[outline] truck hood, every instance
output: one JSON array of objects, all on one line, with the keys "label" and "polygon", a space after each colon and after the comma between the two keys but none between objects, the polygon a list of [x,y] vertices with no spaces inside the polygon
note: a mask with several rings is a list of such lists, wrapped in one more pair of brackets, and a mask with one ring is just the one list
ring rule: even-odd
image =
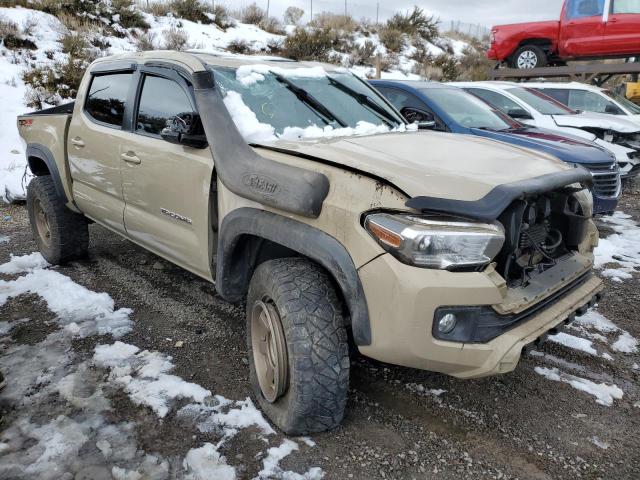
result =
[{"label": "truck hood", "polygon": [[555,156],[565,162],[587,165],[592,164],[612,163],[614,160],[609,152],[591,142],[584,141],[578,137],[561,136],[551,131],[534,128],[524,128],[505,131],[496,131],[472,129],[473,134],[540,151]]},{"label": "truck hood", "polygon": [[550,155],[475,136],[421,131],[408,133],[390,133],[382,135],[294,141],[282,140],[264,145],[264,147],[306,157],[311,157],[383,178],[411,197],[426,195],[439,198],[472,201],[482,198],[499,185],[507,184],[573,169]]},{"label": "truck hood", "polygon": [[590,112],[582,112],[578,114],[560,115],[553,115],[554,122],[559,126],[581,128],[593,128],[605,130],[610,130],[621,133],[635,133],[640,132],[640,125],[622,117],[613,115]]}]

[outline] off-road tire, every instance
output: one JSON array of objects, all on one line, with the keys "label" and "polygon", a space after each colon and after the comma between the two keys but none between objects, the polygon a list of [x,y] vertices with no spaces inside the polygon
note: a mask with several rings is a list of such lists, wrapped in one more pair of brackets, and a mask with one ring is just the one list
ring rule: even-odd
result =
[{"label": "off-road tire", "polygon": [[[53,180],[49,175],[35,177],[30,183],[27,190],[27,207],[32,231],[39,249],[44,258],[51,264],[61,264],[87,255],[89,242],[88,221],[84,216],[71,211],[66,207],[63,199],[58,196]],[[48,243],[41,237],[37,225],[35,212],[36,208],[41,208],[47,219],[50,235]]]},{"label": "off-road tire", "polygon": [[[548,62],[548,58],[546,53],[540,46],[534,45],[524,45],[516,50],[510,59],[509,63],[511,68],[519,69],[536,68],[541,68],[547,66]],[[521,55],[526,53],[531,57],[535,57],[535,65],[531,67],[523,67],[519,66],[518,61]]]},{"label": "off-road tire", "polygon": [[[291,435],[300,435],[328,430],[338,426],[343,418],[348,392],[350,364],[348,338],[341,304],[329,275],[318,265],[305,259],[295,258],[284,258],[265,262],[256,269],[251,281],[247,298],[247,334],[251,385],[259,405],[273,423],[285,433]],[[288,360],[288,385],[286,391],[271,404],[262,393],[257,376],[251,338],[251,312],[255,302],[270,300],[279,314],[284,334]]]}]

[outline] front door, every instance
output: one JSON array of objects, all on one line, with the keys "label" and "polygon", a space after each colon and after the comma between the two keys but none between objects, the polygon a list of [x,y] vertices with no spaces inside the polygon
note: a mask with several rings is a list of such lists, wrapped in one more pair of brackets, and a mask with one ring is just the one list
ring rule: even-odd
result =
[{"label": "front door", "polygon": [[563,57],[586,57],[603,53],[602,40],[604,35],[605,25],[604,20],[605,0],[566,0],[560,32],[559,49]]},{"label": "front door", "polygon": [[123,213],[124,209],[120,167],[119,146],[124,139],[129,136],[127,120],[135,90],[134,71],[95,74],[90,77],[88,87],[81,86],[79,91],[88,93],[78,95],[67,137],[67,149],[71,174],[73,179],[73,192],[74,200],[78,206],[86,215],[100,223],[120,233],[124,233]]},{"label": "front door", "polygon": [[635,55],[640,54],[640,0],[611,0],[611,7],[605,30],[604,44],[607,50],[613,54],[618,55]]},{"label": "front door", "polygon": [[119,153],[122,171],[122,181],[125,204],[124,220],[127,234],[131,239],[183,267],[206,278],[211,278],[209,263],[209,236],[210,232],[209,197],[213,167],[213,161],[208,148],[197,149],[167,142],[159,136],[168,121],[177,115],[196,111],[188,82],[171,68],[141,68],[137,106],[134,112],[132,131],[120,145]]}]

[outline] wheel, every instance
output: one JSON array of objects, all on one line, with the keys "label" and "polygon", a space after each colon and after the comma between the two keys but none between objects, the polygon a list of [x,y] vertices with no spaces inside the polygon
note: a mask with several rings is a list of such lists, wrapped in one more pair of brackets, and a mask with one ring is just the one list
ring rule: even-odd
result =
[{"label": "wheel", "polygon": [[515,52],[511,59],[511,67],[519,69],[527,69],[540,68],[546,66],[548,62],[547,56],[544,50],[540,47],[536,45],[524,45]]},{"label": "wheel", "polygon": [[27,190],[27,207],[32,230],[40,251],[45,259],[52,264],[60,264],[87,254],[89,240],[88,223],[85,217],[70,210],[65,206],[64,200],[58,197],[52,178],[47,175],[35,177],[30,183]]},{"label": "wheel", "polygon": [[247,337],[251,386],[260,407],[275,425],[288,435],[300,435],[323,431],[338,426],[343,418],[347,398],[350,368],[348,339],[340,300],[328,275],[321,267],[305,259],[289,258],[267,261],[259,266],[252,277],[247,298]]}]

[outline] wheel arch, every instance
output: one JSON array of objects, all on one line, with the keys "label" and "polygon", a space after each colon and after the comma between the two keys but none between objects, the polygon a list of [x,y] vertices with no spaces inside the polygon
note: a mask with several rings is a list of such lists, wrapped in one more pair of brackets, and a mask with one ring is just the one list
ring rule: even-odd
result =
[{"label": "wheel arch", "polygon": [[251,208],[240,208],[226,215],[222,222],[219,234],[216,271],[216,289],[223,298],[231,302],[238,302],[246,295],[251,277],[257,266],[265,261],[290,256],[303,256],[317,263],[327,271],[337,285],[337,292],[344,302],[350,317],[353,336],[357,345],[371,345],[371,332],[365,295],[353,261],[344,246],[333,237],[318,229],[293,219],[262,210]]},{"label": "wheel arch", "polygon": [[527,38],[520,41],[514,50],[512,54],[513,56],[521,47],[529,45],[534,45],[542,48],[548,56],[552,52],[553,46],[553,42],[551,39],[543,37],[536,37],[532,38]]},{"label": "wheel arch", "polygon": [[27,146],[26,152],[27,162],[32,173],[36,176],[50,175],[54,183],[56,194],[66,202],[68,201],[63,185],[61,176],[53,155],[51,151],[45,146],[40,144],[32,143]]}]

